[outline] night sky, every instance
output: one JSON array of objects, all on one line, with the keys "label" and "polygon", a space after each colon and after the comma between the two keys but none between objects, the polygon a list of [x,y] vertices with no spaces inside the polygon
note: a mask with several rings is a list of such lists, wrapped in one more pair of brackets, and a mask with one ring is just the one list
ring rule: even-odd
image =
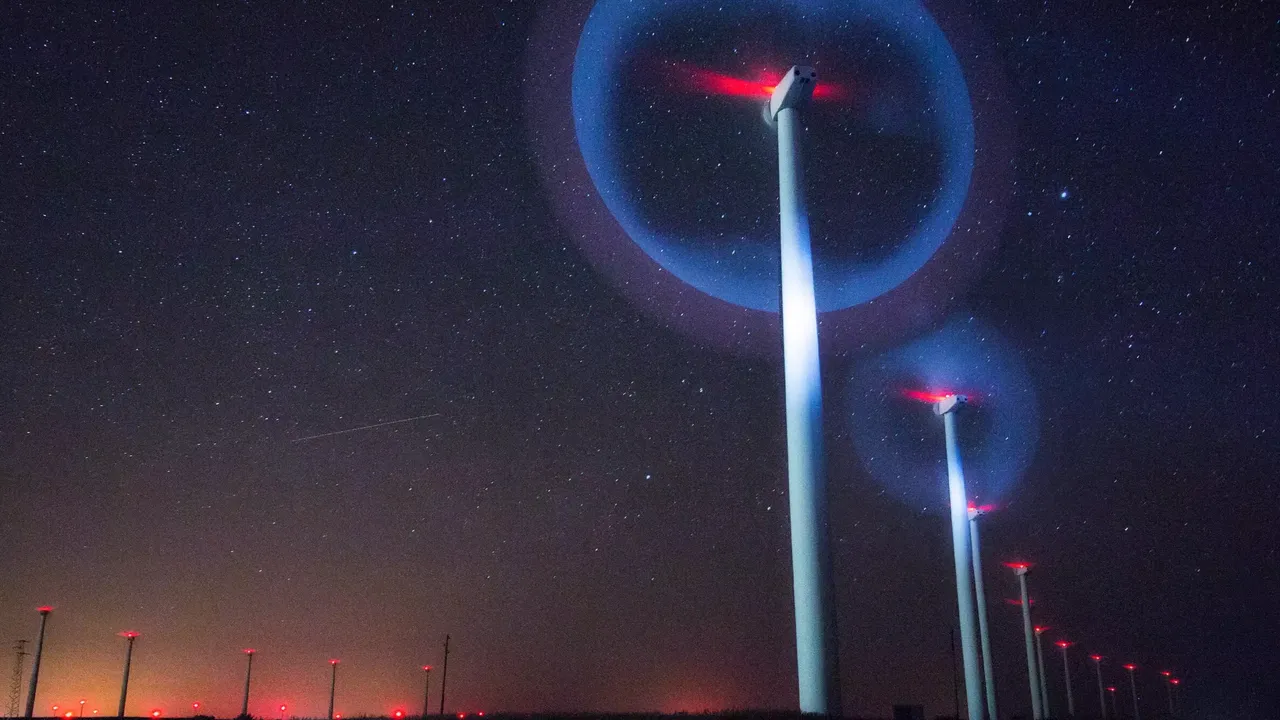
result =
[{"label": "night sky", "polygon": [[[419,712],[423,663],[440,664],[445,633],[451,634],[450,710],[689,710],[796,705],[781,372],[778,355],[698,335],[697,324],[595,262],[580,226],[567,217],[527,98],[542,87],[563,94],[568,77],[532,65],[538,43],[574,48],[581,1],[467,3],[5,3],[0,31],[0,642],[36,638],[38,605],[53,604],[36,713],[79,702],[114,713],[126,630],[138,630],[129,711],[238,713],[245,648],[256,647],[254,714],[324,715],[330,658],[339,658],[338,713]],[[983,535],[997,677],[1005,716],[1028,707],[1016,584],[1001,560],[1032,560],[1037,617],[1074,642],[1077,704],[1095,707],[1086,653],[1105,654],[1110,681],[1120,685],[1119,662],[1138,662],[1145,717],[1165,706],[1157,669],[1182,676],[1187,716],[1275,718],[1280,657],[1280,482],[1277,244],[1280,228],[1280,22],[1266,2],[982,2],[950,4],[994,63],[1007,123],[1007,179],[970,194],[969,203],[1002,202],[997,247],[970,279],[930,303],[909,328],[879,328],[876,344],[836,337],[824,362],[833,533],[846,712],[886,717],[893,702],[923,702],[929,716],[952,712],[950,637],[956,606],[946,519],[887,492],[858,458],[845,399],[859,365],[949,319],[978,317],[1016,349],[1038,396],[1038,443],[1029,467]],[[693,184],[685,197],[774,222],[775,210],[700,197],[718,188]],[[707,155],[742,152],[726,138],[724,114],[701,131]],[[837,182],[857,143],[844,143],[814,176]],[[662,143],[630,151],[636,162],[676,162]],[[665,44],[712,61],[689,31]],[[1047,657],[1054,703],[1061,706],[1057,654]],[[759,112],[745,110],[741,133],[763,129]],[[298,439],[410,418],[409,422],[304,440]],[[880,170],[910,180],[885,152]],[[671,103],[715,102],[686,93]]]}]

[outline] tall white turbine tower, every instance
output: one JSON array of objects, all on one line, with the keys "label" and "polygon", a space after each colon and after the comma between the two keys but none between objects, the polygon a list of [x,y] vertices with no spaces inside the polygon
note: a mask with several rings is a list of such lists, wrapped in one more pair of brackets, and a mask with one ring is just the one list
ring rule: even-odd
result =
[{"label": "tall white turbine tower", "polygon": [[1104,657],[1098,654],[1094,654],[1089,657],[1095,663],[1095,670],[1098,687],[1098,691],[1100,711],[1100,719],[1107,720],[1107,709],[1106,705],[1103,680],[1100,665]]},{"label": "tall white turbine tower", "polygon": [[1042,634],[1050,628],[1047,626],[1035,626],[1035,638],[1042,710],[1046,718],[1052,718],[1052,712],[1050,707],[1047,689],[1047,674],[1044,659],[1042,640]]},{"label": "tall white turbine tower", "polygon": [[986,601],[978,518],[987,513],[983,508],[971,506],[968,511],[971,550],[981,647],[983,674],[989,720],[998,720],[997,704]]},{"label": "tall white turbine tower", "polygon": [[791,535],[800,712],[840,715],[838,659],[829,540],[816,298],[812,251],[803,180],[800,112],[812,97],[818,75],[811,67],[793,66],[775,88],[768,105],[769,116],[777,123],[779,168],[781,296],[788,458],[788,487]]},{"label": "tall white turbine tower", "polygon": [[1044,710],[1041,704],[1041,689],[1033,635],[1033,627],[1030,610],[1030,600],[1028,592],[1026,577],[1030,569],[1030,564],[1018,562],[1005,564],[1012,569],[1018,579],[1020,592],[1020,601],[1024,633],[1025,646],[1033,716],[1034,720],[1041,720],[1045,717]]},{"label": "tall white turbine tower", "polygon": [[967,396],[947,394],[934,405],[934,412],[944,420],[950,511],[960,631],[968,713],[969,720],[981,720],[983,713],[982,691],[979,676],[978,644],[972,581],[970,573],[971,556],[969,530],[969,507],[955,426],[955,413],[967,404]]}]

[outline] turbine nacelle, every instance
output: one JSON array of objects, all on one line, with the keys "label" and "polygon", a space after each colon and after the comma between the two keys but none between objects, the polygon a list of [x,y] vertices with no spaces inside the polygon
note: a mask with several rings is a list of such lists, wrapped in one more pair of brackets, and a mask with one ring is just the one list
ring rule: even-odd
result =
[{"label": "turbine nacelle", "polygon": [[934,411],[936,415],[943,416],[961,409],[968,403],[968,399],[966,395],[950,394],[938,400],[934,406]]},{"label": "turbine nacelle", "polygon": [[804,106],[813,95],[817,82],[817,73],[812,67],[802,66],[793,66],[779,82],[773,91],[769,104],[769,115],[771,119],[776,120],[779,113],[785,109],[798,109]]}]

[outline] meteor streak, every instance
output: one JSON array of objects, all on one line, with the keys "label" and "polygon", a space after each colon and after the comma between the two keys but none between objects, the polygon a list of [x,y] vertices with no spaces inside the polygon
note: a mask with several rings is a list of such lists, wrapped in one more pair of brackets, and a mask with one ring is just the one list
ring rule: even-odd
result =
[{"label": "meteor streak", "polygon": [[409,418],[379,423],[353,428],[325,433],[294,439],[291,443],[298,443],[306,441],[381,427],[409,422],[422,419],[440,416],[440,413],[433,413]]}]

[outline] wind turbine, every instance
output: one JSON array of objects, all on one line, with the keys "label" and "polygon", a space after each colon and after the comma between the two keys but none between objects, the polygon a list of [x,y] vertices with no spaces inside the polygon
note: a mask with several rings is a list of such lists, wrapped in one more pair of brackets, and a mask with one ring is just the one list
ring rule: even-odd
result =
[{"label": "wind turbine", "polygon": [[1042,720],[1044,716],[1044,710],[1041,704],[1041,689],[1033,635],[1033,628],[1030,611],[1030,602],[1028,593],[1026,577],[1030,569],[1030,564],[1021,562],[1006,563],[1005,565],[1013,570],[1019,582],[1026,655],[1033,714],[1034,720]]},{"label": "wind turbine", "polygon": [[956,433],[955,414],[967,404],[967,396],[946,393],[934,405],[934,412],[943,419],[945,437],[951,524],[959,620],[968,713],[971,720],[979,720],[983,717],[982,694],[980,687],[973,587],[970,572],[971,557],[969,531],[969,506]]},{"label": "wind turbine", "polygon": [[1075,717],[1073,693],[1067,651],[1072,643],[1063,639],[1054,644],[1061,650],[1063,664],[1065,685],[1066,689],[1068,712],[1068,717]]},{"label": "wind turbine", "polygon": [[28,693],[24,717],[29,719],[33,716],[39,672],[41,664],[43,644],[46,630],[47,620],[53,608],[49,606],[38,607],[38,611],[41,616],[41,622],[29,684]]},{"label": "wind turbine", "polygon": [[978,518],[989,512],[989,507],[970,506],[968,513],[974,582],[980,635],[984,678],[988,716],[989,720],[998,720],[996,696],[983,573]]},{"label": "wind turbine", "polygon": [[125,631],[118,634],[127,639],[127,646],[120,697],[118,708],[118,718],[125,718],[126,700],[130,676],[131,666],[131,659],[135,641],[140,634],[134,631]]},{"label": "wind turbine", "polygon": [[1104,657],[1098,654],[1094,654],[1089,657],[1095,664],[1095,669],[1098,686],[1098,692],[1100,707],[1100,716],[1102,720],[1106,720],[1107,716],[1107,710],[1104,692],[1104,687],[1100,665],[1103,658]]},{"label": "wind turbine", "polygon": [[817,73],[811,67],[793,66],[773,90],[768,107],[769,117],[777,123],[779,172],[781,296],[788,465],[788,490],[791,536],[800,712],[840,715],[838,652],[831,573],[822,418],[822,399],[816,298],[812,250],[803,181],[801,110],[810,102],[817,82]]}]

